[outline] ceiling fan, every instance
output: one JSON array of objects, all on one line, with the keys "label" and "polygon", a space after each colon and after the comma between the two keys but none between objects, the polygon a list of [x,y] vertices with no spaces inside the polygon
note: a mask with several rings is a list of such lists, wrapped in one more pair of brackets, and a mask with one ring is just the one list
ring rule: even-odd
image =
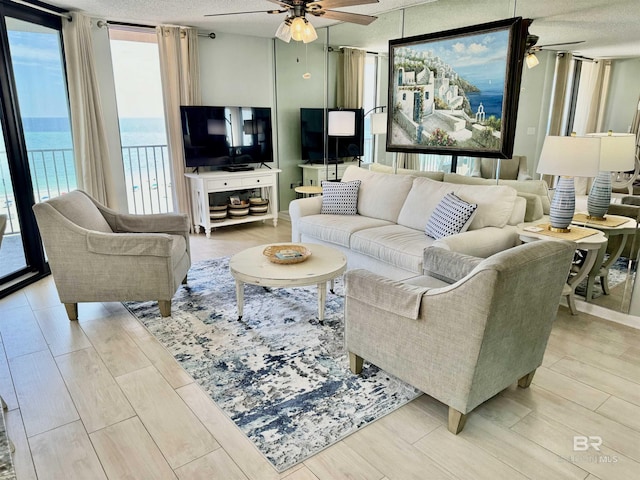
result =
[{"label": "ceiling fan", "polygon": [[307,19],[305,15],[309,14],[318,17],[363,25],[368,25],[378,17],[332,10],[334,8],[348,7],[376,3],[380,0],[267,0],[280,6],[279,9],[212,14],[204,15],[208,17],[258,13],[277,14],[285,13],[287,16],[276,32],[276,37],[288,43],[291,39],[308,43],[317,39],[317,34],[312,24]]},{"label": "ceiling fan", "polygon": [[540,51],[546,48],[550,47],[554,47],[584,43],[584,40],[580,41],[566,42],[550,44],[540,45],[536,45],[539,39],[538,35],[528,34],[525,43],[525,61],[528,68],[532,68],[538,65],[539,62],[535,54]]}]

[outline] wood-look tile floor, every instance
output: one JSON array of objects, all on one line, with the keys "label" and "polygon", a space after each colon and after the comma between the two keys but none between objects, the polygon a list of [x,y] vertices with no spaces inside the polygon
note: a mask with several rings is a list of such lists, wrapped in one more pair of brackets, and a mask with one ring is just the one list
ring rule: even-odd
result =
[{"label": "wood-look tile floor", "polygon": [[[33,479],[255,479],[460,479],[638,479],[640,468],[640,331],[587,315],[571,316],[565,307],[560,307],[543,363],[529,389],[509,388],[473,411],[462,434],[453,437],[446,429],[446,407],[425,395],[284,473],[279,475],[235,426],[135,319],[118,303],[80,304],[78,322],[68,322],[50,277],[0,301],[0,393],[8,404],[7,421],[9,435],[16,446],[14,461],[18,480]],[[282,220],[278,227],[262,224],[217,229],[209,240],[202,234],[192,237],[193,260],[226,256],[253,245],[290,240],[290,225]],[[600,450],[574,451],[574,436],[601,437]]]}]

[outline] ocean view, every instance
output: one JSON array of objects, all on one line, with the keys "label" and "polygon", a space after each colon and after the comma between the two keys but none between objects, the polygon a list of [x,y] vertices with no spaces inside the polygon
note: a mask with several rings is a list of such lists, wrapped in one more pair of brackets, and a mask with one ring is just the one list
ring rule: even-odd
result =
[{"label": "ocean view", "polygon": [[[71,190],[77,187],[72,149],[72,141],[69,118],[64,117],[32,117],[23,119],[26,145],[29,154],[34,190],[39,193],[41,198],[46,197],[49,190]],[[121,141],[123,148],[167,144],[163,118],[124,118],[120,120]],[[12,201],[11,185],[4,143],[0,143],[0,203],[0,210],[6,201]],[[129,159],[130,150],[124,149],[123,156],[125,177],[137,176],[142,179],[149,177],[145,161],[138,162],[137,153],[133,153]],[[155,179],[155,172],[150,176]]]}]

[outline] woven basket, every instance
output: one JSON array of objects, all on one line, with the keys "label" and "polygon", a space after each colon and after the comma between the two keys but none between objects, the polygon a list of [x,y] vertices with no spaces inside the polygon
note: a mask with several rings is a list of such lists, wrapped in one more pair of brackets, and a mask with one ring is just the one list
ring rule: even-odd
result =
[{"label": "woven basket", "polygon": [[[280,264],[291,264],[300,263],[308,259],[311,254],[311,251],[302,245],[272,245],[267,247],[263,250],[263,254],[273,263]],[[276,255],[288,252],[296,252],[300,254],[300,256],[289,258],[280,258]]]}]

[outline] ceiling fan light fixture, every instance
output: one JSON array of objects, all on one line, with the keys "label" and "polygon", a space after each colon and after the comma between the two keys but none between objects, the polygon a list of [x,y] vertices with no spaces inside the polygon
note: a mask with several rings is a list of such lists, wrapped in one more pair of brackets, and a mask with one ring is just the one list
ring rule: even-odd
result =
[{"label": "ceiling fan light fixture", "polygon": [[302,42],[305,28],[305,21],[307,20],[302,17],[295,17],[291,23],[291,32],[293,40]]},{"label": "ceiling fan light fixture", "polygon": [[526,64],[529,69],[533,68],[539,64],[539,61],[537,57],[534,52],[531,52],[526,55],[525,60]]},{"label": "ceiling fan light fixture", "polygon": [[315,29],[312,24],[305,19],[305,28],[304,28],[302,40],[305,44],[308,43],[315,41],[318,37],[317,33]]},{"label": "ceiling fan light fixture", "polygon": [[289,19],[284,20],[278,28],[275,33],[275,37],[287,43],[289,43],[292,37],[292,31]]}]

